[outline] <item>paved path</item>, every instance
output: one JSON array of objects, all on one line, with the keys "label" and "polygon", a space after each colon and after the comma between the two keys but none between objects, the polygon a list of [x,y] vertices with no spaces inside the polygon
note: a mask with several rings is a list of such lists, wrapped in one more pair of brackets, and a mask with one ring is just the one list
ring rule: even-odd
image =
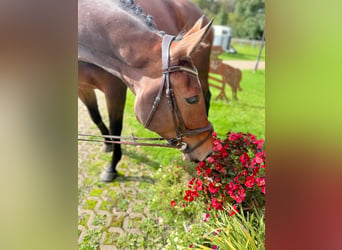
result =
[{"label": "paved path", "polygon": [[[114,249],[127,249],[119,246],[127,245],[127,242],[120,243],[120,237],[132,235],[137,239],[149,236],[142,236],[140,230],[137,226],[138,222],[143,220],[149,216],[149,211],[146,202],[148,194],[144,186],[153,184],[153,171],[145,167],[140,163],[135,162],[133,167],[124,164],[120,164],[118,170],[122,175],[116,178],[116,182],[106,184],[99,181],[99,173],[104,170],[110,159],[111,153],[105,153],[102,151],[103,143],[78,142],[78,187],[79,191],[78,214],[79,219],[78,226],[78,243],[80,249],[94,250],[99,248],[105,250]],[[84,105],[78,100],[78,131],[83,133],[100,134],[91,121]],[[99,104],[106,120],[106,113],[104,109],[104,99],[102,94],[100,94]],[[123,159],[130,156],[124,154]],[[133,162],[134,158],[128,161]]]},{"label": "paved path", "polygon": [[[252,61],[240,60],[241,61],[235,60],[230,60],[228,61],[222,61],[225,63],[233,67],[234,67],[238,68],[242,70],[249,69],[254,69],[256,64],[256,61]],[[265,61],[260,61],[258,65],[258,69],[265,69]]]}]

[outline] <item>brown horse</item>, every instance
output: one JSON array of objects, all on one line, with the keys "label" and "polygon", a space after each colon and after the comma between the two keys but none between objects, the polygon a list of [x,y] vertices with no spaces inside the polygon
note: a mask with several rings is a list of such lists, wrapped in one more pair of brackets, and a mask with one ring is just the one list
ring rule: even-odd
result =
[{"label": "brown horse", "polygon": [[[125,103],[127,85],[136,96],[134,108],[137,119],[147,128],[157,133],[170,142],[177,145],[183,145],[183,152],[186,159],[196,161],[204,159],[212,151],[212,125],[208,122],[205,101],[196,69],[192,62],[191,56],[198,54],[196,48],[205,47],[210,49],[211,43],[206,43],[204,39],[210,30],[211,23],[202,17],[183,35],[177,37],[166,35],[156,29],[151,17],[143,14],[142,9],[134,5],[132,1],[88,0],[80,0],[79,5],[78,43],[79,57],[79,97],[85,103],[92,118],[104,135],[120,135],[122,128],[123,111]],[[116,166],[121,158],[121,148],[119,144],[114,144],[111,164],[101,176],[101,181],[112,181],[117,175]],[[102,121],[98,108],[94,92],[96,88],[105,93],[110,123],[110,133]],[[159,9],[162,3],[168,4],[166,0],[155,6]],[[177,22],[171,19],[171,23]]]}]

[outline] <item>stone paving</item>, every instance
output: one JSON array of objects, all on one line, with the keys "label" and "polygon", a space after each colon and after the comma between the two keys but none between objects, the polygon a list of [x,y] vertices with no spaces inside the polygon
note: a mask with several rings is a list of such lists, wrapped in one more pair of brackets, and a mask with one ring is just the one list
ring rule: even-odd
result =
[{"label": "stone paving", "polygon": [[[153,170],[134,159],[128,159],[134,163],[134,167],[130,168],[127,164],[119,164],[118,169],[120,176],[112,183],[102,183],[99,179],[100,172],[103,171],[110,160],[111,154],[102,152],[103,143],[78,142],[78,184],[79,194],[78,215],[79,217],[78,230],[79,235],[78,242],[80,249],[97,249],[98,243],[101,249],[118,249],[117,244],[119,237],[127,233],[141,235],[140,229],[136,226],[137,222],[145,219],[149,214],[148,208],[145,204],[148,194],[145,187],[154,183],[153,176]],[[78,131],[84,133],[99,134],[97,129],[90,119],[85,107],[79,100],[78,105]],[[104,112],[104,97],[100,94],[99,105]],[[123,154],[123,160],[127,157],[132,157],[130,152],[129,156]],[[106,113],[102,112],[104,117],[106,121]]]}]

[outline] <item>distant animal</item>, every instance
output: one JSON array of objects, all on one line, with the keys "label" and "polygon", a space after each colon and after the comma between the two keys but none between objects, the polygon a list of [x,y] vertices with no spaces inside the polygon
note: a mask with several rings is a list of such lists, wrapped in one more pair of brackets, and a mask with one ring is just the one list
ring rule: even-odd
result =
[{"label": "distant animal", "polygon": [[[207,117],[210,95],[207,80],[212,35],[211,24],[202,14],[200,10],[188,1],[182,0],[173,1],[169,0],[160,1],[151,0],[137,1],[158,19],[154,24],[153,17],[144,13],[142,8],[134,4],[133,0],[79,0],[78,7],[78,91],[79,97],[86,106],[91,118],[98,127],[103,135],[121,135],[123,123],[123,112],[125,104],[127,86],[135,96],[134,110],[138,121],[150,130],[154,131],[174,145],[181,145],[183,155],[187,160],[198,161],[205,159],[212,151],[213,139],[211,135],[213,128]],[[112,181],[117,175],[116,166],[122,155],[120,144],[111,144],[107,138],[106,151],[114,150],[110,165],[101,175],[101,180],[107,182]],[[99,89],[105,94],[110,123],[109,130],[103,122],[98,107],[94,89]],[[159,27],[165,30],[160,32]]]},{"label": "distant animal", "polygon": [[[224,52],[221,46],[213,46],[212,49],[212,54],[210,62],[210,73],[213,73],[218,74],[222,76],[222,88],[224,92],[225,87],[225,84],[227,84],[231,87],[232,91],[232,95],[233,99],[238,100],[237,94],[237,90],[242,91],[240,84],[242,77],[241,69],[235,68],[225,63],[220,59],[217,57]],[[224,94],[225,96],[223,91],[222,95]]]}]

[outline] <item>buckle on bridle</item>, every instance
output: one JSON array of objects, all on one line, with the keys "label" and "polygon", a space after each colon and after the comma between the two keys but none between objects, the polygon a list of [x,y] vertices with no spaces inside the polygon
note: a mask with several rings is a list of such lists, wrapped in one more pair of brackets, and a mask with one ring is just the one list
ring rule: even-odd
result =
[{"label": "buckle on bridle", "polygon": [[180,145],[182,146],[178,149],[183,152],[184,151],[187,149],[187,144],[185,142],[181,142]]},{"label": "buckle on bridle", "polygon": [[169,145],[173,147],[177,147],[179,150],[183,152],[187,147],[187,143],[183,142],[182,139],[183,138],[172,138],[167,140],[167,145]]}]

